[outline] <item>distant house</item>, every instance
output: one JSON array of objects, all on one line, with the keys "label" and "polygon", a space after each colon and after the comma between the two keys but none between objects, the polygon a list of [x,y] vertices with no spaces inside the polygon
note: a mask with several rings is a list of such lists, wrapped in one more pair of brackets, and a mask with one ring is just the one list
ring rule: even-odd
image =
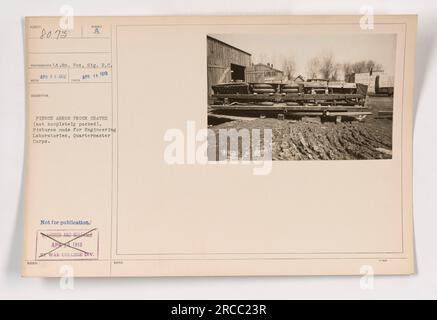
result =
[{"label": "distant house", "polygon": [[352,74],[350,78],[348,80],[355,83],[362,84],[368,86],[368,93],[375,93],[375,82],[377,77],[381,76],[385,77],[387,75],[382,71],[371,71],[373,72],[358,73]]},{"label": "distant house", "polygon": [[273,67],[273,64],[267,63],[268,64],[259,63],[251,66],[246,69],[246,81],[249,82],[265,83],[282,81],[284,76],[284,72],[280,70]]}]

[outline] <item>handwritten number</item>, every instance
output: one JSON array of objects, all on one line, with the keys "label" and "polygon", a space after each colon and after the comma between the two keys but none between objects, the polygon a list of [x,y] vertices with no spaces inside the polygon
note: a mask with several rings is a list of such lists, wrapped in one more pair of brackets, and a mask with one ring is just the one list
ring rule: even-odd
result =
[{"label": "handwritten number", "polygon": [[57,29],[53,31],[51,30],[48,31],[44,28],[42,28],[40,37],[38,38],[43,39],[63,39],[67,37],[67,30]]}]

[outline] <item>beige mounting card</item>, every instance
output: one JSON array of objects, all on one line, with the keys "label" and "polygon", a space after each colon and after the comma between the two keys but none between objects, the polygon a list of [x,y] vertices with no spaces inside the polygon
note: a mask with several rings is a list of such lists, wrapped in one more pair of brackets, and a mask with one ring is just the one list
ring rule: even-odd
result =
[{"label": "beige mounting card", "polygon": [[25,218],[22,275],[34,277],[85,276],[216,276],[414,274],[412,182],[413,89],[417,19],[415,15],[388,15],[381,16],[141,17],[27,17],[25,25],[26,115]]}]

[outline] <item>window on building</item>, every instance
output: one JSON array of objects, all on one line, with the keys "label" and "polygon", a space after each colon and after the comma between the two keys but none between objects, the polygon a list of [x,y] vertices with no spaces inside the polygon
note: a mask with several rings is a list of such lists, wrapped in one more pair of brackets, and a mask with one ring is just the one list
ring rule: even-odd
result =
[{"label": "window on building", "polygon": [[235,64],[231,64],[231,79],[234,81],[245,81],[245,67],[240,65]]}]

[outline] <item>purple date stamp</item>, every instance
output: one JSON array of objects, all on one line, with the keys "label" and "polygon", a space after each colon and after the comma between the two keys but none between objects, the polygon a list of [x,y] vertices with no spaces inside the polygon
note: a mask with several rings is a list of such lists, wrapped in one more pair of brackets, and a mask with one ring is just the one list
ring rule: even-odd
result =
[{"label": "purple date stamp", "polygon": [[86,230],[87,229],[74,230],[41,230],[37,231],[36,252],[36,260],[44,260],[48,261],[63,260],[98,260],[98,233],[97,228]]}]

